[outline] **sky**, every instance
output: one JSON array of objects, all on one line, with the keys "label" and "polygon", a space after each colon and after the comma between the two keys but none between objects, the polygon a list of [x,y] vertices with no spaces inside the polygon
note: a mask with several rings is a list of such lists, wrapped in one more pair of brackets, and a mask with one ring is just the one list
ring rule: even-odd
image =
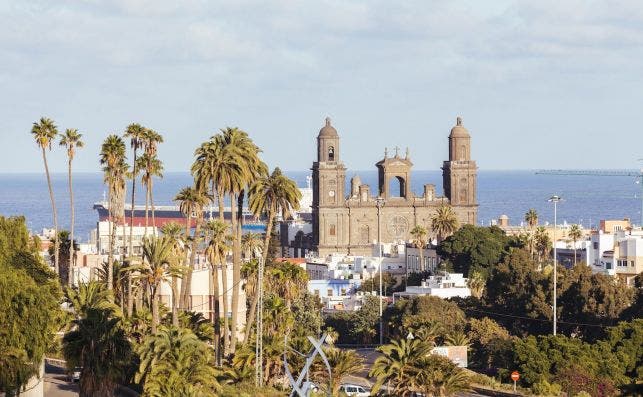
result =
[{"label": "sky", "polygon": [[[341,158],[350,170],[372,169],[383,156],[385,147],[409,148],[416,170],[438,170],[447,155],[447,135],[459,115],[472,137],[472,155],[481,169],[598,168],[639,168],[643,150],[643,1],[501,1],[300,1],[192,0],[44,1],[0,0],[0,173],[42,171],[42,159],[30,133],[32,123],[44,116],[54,119],[59,129],[76,128],[83,134],[87,146],[78,153],[73,165],[77,171],[97,172],[100,143],[110,133],[121,134],[129,123],[138,122],[159,132],[166,138],[158,151],[167,171],[188,171],[196,146],[225,126],[237,126],[247,132],[263,150],[262,156],[269,166],[290,170],[309,170],[316,155],[316,135],[328,116],[341,135]],[[53,172],[66,171],[65,150],[55,146],[48,155]]]}]

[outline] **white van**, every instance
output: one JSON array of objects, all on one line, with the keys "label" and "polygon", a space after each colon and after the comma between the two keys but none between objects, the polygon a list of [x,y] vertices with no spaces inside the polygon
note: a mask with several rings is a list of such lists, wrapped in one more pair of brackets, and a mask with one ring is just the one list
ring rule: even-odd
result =
[{"label": "white van", "polygon": [[368,391],[362,386],[349,384],[344,384],[340,386],[340,390],[350,397],[368,397],[372,394]]}]

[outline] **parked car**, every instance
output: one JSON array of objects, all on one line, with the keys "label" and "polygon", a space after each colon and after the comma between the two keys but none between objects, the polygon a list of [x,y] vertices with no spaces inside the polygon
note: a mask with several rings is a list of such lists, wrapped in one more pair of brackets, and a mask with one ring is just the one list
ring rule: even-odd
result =
[{"label": "parked car", "polygon": [[82,368],[80,367],[76,367],[73,369],[68,371],[67,377],[70,382],[79,382],[81,374]]},{"label": "parked car", "polygon": [[349,384],[343,384],[340,386],[340,390],[350,397],[368,397],[372,394],[365,387],[357,385]]}]

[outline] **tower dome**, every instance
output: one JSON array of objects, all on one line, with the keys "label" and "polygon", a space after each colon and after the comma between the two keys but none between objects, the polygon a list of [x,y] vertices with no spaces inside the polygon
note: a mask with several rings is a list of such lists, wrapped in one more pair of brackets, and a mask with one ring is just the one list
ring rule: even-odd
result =
[{"label": "tower dome", "polygon": [[320,132],[319,133],[319,137],[338,137],[338,135],[337,131],[331,124],[331,120],[328,116],[325,120],[325,126],[321,128]]},{"label": "tower dome", "polygon": [[449,137],[452,138],[469,138],[470,136],[468,131],[462,124],[462,118],[457,116],[456,125],[451,129]]}]

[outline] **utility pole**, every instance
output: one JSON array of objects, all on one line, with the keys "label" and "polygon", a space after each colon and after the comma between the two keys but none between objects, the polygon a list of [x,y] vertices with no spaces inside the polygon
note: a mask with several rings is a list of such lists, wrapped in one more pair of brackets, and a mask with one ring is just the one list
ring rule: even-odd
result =
[{"label": "utility pole", "polygon": [[548,201],[554,203],[554,222],[553,245],[553,309],[553,335],[556,335],[557,331],[557,266],[557,253],[556,242],[557,220],[557,203],[562,200],[558,195],[553,195]]},{"label": "utility pole", "polygon": [[382,345],[383,343],[383,305],[382,298],[383,300],[382,291],[382,273],[383,269],[382,262],[381,230],[381,224],[380,219],[381,207],[383,206],[385,201],[383,197],[379,196],[376,199],[377,212],[378,220],[378,237],[377,241],[378,245],[379,271],[379,344]]}]

